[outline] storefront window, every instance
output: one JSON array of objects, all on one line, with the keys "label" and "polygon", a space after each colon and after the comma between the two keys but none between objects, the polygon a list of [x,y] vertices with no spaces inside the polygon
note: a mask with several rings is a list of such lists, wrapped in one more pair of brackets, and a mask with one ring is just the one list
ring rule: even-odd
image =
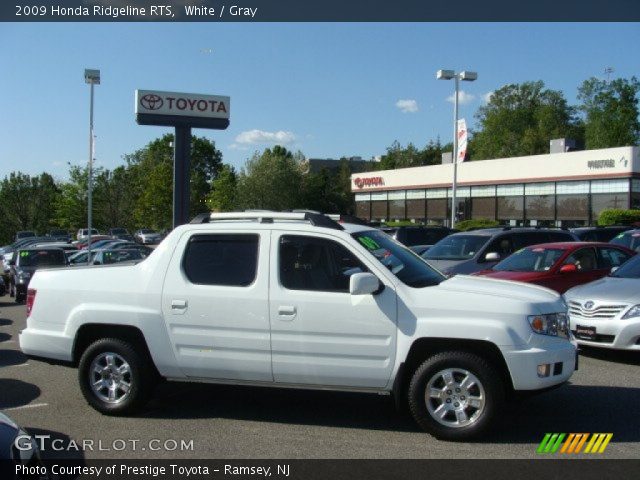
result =
[{"label": "storefront window", "polygon": [[389,200],[389,219],[394,220],[402,220],[406,218],[405,211],[405,200],[404,199],[400,200]]},{"label": "storefront window", "polygon": [[485,198],[471,198],[471,219],[486,219],[495,220],[495,216],[496,200],[494,197],[489,197]]},{"label": "storefront window", "polygon": [[355,203],[356,207],[356,216],[364,220],[369,221],[371,218],[370,214],[371,202],[369,201],[358,201]]},{"label": "storefront window", "polygon": [[515,226],[521,226],[524,218],[524,202],[522,196],[506,196],[504,197],[498,197],[497,200],[498,219],[500,222]]},{"label": "storefront window", "polygon": [[539,221],[546,220],[555,220],[555,195],[532,195],[525,197],[526,219],[531,220]]},{"label": "storefront window", "polygon": [[427,221],[435,221],[436,223],[440,223],[444,220],[448,218],[447,211],[447,201],[446,197],[441,199],[429,199],[427,202]]},{"label": "storefront window", "polygon": [[596,221],[601,212],[606,209],[627,209],[629,205],[629,193],[614,193],[606,194],[602,193],[600,194],[592,194],[592,215],[593,223],[596,223]]},{"label": "storefront window", "polygon": [[387,201],[386,200],[382,201],[371,201],[371,220],[377,221],[384,220],[388,219],[387,208]]},{"label": "storefront window", "polygon": [[572,226],[586,224],[589,222],[588,202],[588,195],[583,195],[578,194],[574,195],[557,195],[557,220],[563,221],[562,226]]},{"label": "storefront window", "polygon": [[424,198],[422,199],[408,199],[406,202],[406,217],[410,220],[414,220],[418,222],[423,222],[425,219],[426,202]]}]

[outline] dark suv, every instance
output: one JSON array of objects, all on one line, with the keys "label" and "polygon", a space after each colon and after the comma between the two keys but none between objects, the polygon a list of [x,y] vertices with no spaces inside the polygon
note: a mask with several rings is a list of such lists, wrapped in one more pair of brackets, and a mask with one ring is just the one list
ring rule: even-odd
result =
[{"label": "dark suv", "polygon": [[504,227],[506,228],[492,228],[452,234],[437,243],[422,255],[424,259],[447,275],[472,273],[490,268],[499,261],[507,257],[512,253],[527,246],[542,243],[574,241],[578,240],[576,236],[567,230],[554,229],[516,228]]},{"label": "dark suv", "polygon": [[623,232],[633,229],[633,226],[608,226],[604,227],[596,226],[590,227],[579,227],[570,229],[570,231],[578,237],[580,241],[603,242],[608,242]]},{"label": "dark suv", "polygon": [[621,233],[612,239],[609,243],[625,246],[626,247],[637,252],[640,252],[640,229],[632,229]]},{"label": "dark suv", "polygon": [[447,227],[439,226],[403,226],[399,227],[382,227],[383,231],[391,236],[399,242],[407,246],[426,245],[432,245],[451,234],[459,231]]},{"label": "dark suv", "polygon": [[15,257],[10,262],[10,280],[11,296],[15,295],[15,302],[20,303],[26,299],[28,285],[36,270],[46,268],[63,267],[67,265],[67,260],[63,249],[56,248],[43,247],[41,248],[29,248],[17,250]]}]

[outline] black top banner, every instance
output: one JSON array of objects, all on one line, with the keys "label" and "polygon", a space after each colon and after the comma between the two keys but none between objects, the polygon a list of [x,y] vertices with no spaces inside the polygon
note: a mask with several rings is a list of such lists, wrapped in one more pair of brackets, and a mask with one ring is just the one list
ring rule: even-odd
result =
[{"label": "black top banner", "polygon": [[328,0],[319,1],[297,0],[56,0],[16,0],[2,2],[0,6],[0,21],[7,22],[248,22],[484,22],[640,22],[640,1],[634,0]]}]

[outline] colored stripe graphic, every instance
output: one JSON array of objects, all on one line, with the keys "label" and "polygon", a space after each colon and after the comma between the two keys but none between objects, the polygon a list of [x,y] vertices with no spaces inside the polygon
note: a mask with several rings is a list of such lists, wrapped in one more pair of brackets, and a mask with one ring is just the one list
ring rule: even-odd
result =
[{"label": "colored stripe graphic", "polygon": [[583,453],[600,454],[604,452],[613,436],[613,433],[569,433],[568,435],[564,433],[546,433],[542,441],[536,451],[539,454],[552,454],[557,452],[563,454],[576,454],[581,453],[586,442],[586,447]]}]

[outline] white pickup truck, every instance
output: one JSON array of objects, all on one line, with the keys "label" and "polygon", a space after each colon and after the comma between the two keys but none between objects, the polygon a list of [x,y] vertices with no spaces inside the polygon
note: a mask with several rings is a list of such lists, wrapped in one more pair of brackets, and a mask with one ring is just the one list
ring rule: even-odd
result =
[{"label": "white pickup truck", "polygon": [[31,281],[27,302],[27,328],[20,333],[20,346],[26,355],[78,365],[80,387],[88,403],[105,414],[124,415],[145,404],[158,378],[233,384],[366,392],[394,395],[398,402],[407,402],[415,421],[425,430],[442,439],[461,440],[481,435],[500,413],[504,401],[516,392],[544,390],[567,382],[577,366],[577,351],[568,326],[566,305],[558,294],[542,287],[470,276],[447,278],[382,231],[358,225],[337,223],[326,216],[310,213],[250,212],[202,215],[189,224],[176,228],[147,259],[135,265],[63,269],[39,271]]}]

